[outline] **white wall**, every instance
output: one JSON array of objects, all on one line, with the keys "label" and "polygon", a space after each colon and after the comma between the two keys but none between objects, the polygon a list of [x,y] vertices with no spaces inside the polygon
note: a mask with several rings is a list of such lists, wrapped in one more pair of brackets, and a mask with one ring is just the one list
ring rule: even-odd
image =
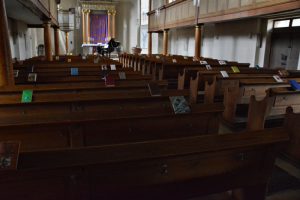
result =
[{"label": "white wall", "polygon": [[122,1],[118,3],[116,8],[117,12],[116,17],[116,40],[120,41],[123,47],[123,50],[127,52],[131,52],[131,48],[136,46],[140,43],[138,35],[139,31],[139,14],[138,16],[139,11],[138,0],[125,0],[127,1]]},{"label": "white wall", "polygon": [[169,50],[169,54],[174,55],[194,56],[195,42],[195,32],[194,28],[184,28],[180,29],[173,29],[169,30],[169,44],[168,48]]},{"label": "white wall", "polygon": [[[256,19],[251,19],[247,20],[237,21],[222,23],[204,25],[202,33],[202,41],[201,56],[224,60],[236,61],[244,63],[250,63],[252,67],[257,64],[262,67],[265,66],[265,57],[268,46],[266,46],[270,29],[269,25],[273,23]],[[189,28],[185,27],[183,28],[173,29],[169,30],[169,54],[174,55],[194,56],[195,44],[195,30],[193,26]],[[153,33],[153,54],[162,53],[162,42],[163,35]]]},{"label": "white wall", "polygon": [[[261,23],[260,20],[252,19],[251,20],[247,20],[230,22],[217,24],[213,24],[205,25],[203,33],[202,56],[214,58],[241,62],[244,63],[250,63],[252,67],[257,64],[264,67],[264,60],[266,45],[266,35],[267,23]],[[262,43],[259,42],[262,38]]]}]

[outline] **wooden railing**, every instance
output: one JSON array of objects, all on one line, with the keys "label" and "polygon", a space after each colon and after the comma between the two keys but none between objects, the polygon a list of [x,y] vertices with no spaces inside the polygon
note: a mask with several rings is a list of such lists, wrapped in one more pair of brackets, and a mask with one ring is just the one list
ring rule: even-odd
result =
[{"label": "wooden railing", "polygon": [[34,6],[37,11],[37,12],[41,12],[43,16],[42,18],[48,18],[53,24],[58,25],[58,19],[57,4],[57,0],[31,0],[32,5]]},{"label": "wooden railing", "polygon": [[199,7],[194,6],[193,0],[177,0],[177,1],[170,3],[148,13],[149,17],[149,31],[160,31],[164,29],[187,26],[192,26],[197,24],[213,22],[218,22],[228,20],[240,19],[242,18],[253,17],[280,12],[298,9],[300,8],[300,0],[201,0],[201,3]]}]

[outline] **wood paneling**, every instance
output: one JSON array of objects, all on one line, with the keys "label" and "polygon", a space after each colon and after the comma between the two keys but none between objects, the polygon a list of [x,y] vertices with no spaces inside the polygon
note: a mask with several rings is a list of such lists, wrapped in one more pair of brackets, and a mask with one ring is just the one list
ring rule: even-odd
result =
[{"label": "wood paneling", "polygon": [[[178,0],[174,2],[166,5],[159,8],[159,12],[149,12],[150,21],[149,30],[152,31],[161,31],[164,29],[187,26],[193,26],[197,23],[204,23],[215,22],[238,19],[251,17],[262,16],[262,15],[299,9],[300,7],[300,0],[201,0],[201,4],[197,12],[197,9],[194,5],[192,0]],[[199,12],[199,17],[196,13]],[[195,19],[198,18],[198,21]]]}]

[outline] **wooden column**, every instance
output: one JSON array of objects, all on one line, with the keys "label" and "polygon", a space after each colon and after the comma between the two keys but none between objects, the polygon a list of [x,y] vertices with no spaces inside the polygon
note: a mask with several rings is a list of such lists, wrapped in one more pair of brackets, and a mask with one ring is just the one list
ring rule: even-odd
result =
[{"label": "wooden column", "polygon": [[85,10],[82,10],[82,28],[83,40],[83,44],[86,44],[87,43],[86,38],[86,21],[85,14]]},{"label": "wooden column", "polygon": [[195,28],[195,53],[194,57],[197,59],[199,59],[201,56],[201,31],[202,27],[199,25],[198,24]]},{"label": "wooden column", "polygon": [[52,59],[51,46],[51,22],[49,21],[45,22],[44,23],[44,38],[45,52],[45,56],[47,61],[52,61],[53,57]]},{"label": "wooden column", "polygon": [[5,86],[14,85],[13,68],[11,52],[9,40],[8,25],[6,12],[5,5],[5,0],[0,0],[0,28],[1,26],[0,33],[0,87]]},{"label": "wooden column", "polygon": [[58,56],[60,55],[59,42],[59,28],[57,27],[54,28],[54,33],[55,47],[55,55]]},{"label": "wooden column", "polygon": [[116,15],[116,10],[113,10],[111,14],[112,14],[112,20],[111,18],[112,28],[112,32],[111,37],[114,38],[116,37],[116,29],[115,31],[116,27],[115,19]]},{"label": "wooden column", "polygon": [[66,50],[66,55],[68,55],[69,47],[69,32],[67,32],[65,33],[66,39],[65,37],[66,42],[65,40]]},{"label": "wooden column", "polygon": [[110,41],[111,37],[111,11],[109,10],[107,11],[108,17],[108,38]]},{"label": "wooden column", "polygon": [[163,33],[163,55],[168,55],[168,30],[164,30]]},{"label": "wooden column", "polygon": [[87,22],[86,27],[86,35],[87,43],[90,44],[90,10],[87,10],[86,15],[86,24]]},{"label": "wooden column", "polygon": [[149,56],[152,55],[152,32],[148,32],[148,54]]}]

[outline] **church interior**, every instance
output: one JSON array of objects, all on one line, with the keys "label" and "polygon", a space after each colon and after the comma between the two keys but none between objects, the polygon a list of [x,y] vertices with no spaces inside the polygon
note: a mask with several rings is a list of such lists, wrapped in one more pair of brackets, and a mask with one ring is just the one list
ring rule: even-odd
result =
[{"label": "church interior", "polygon": [[230,200],[300,200],[300,0],[0,0],[0,200],[102,200],[126,199]]}]

